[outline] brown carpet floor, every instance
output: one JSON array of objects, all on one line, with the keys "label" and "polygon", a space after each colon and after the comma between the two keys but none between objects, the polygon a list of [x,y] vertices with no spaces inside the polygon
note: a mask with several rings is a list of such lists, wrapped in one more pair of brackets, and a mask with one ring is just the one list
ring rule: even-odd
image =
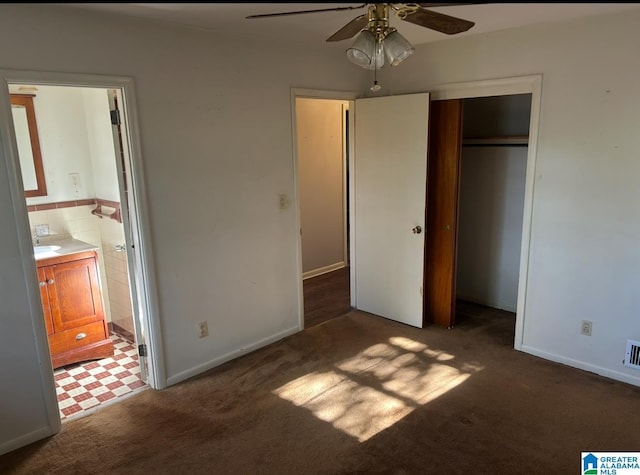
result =
[{"label": "brown carpet floor", "polygon": [[640,389],[512,350],[513,319],[498,311],[482,318],[468,311],[454,330],[431,327],[420,330],[360,312],[351,312],[226,364],[186,382],[162,391],[147,390],[84,418],[66,423],[58,435],[0,457],[0,473],[37,474],[150,474],[334,474],[353,473],[428,474],[580,474],[580,451],[640,451]]}]

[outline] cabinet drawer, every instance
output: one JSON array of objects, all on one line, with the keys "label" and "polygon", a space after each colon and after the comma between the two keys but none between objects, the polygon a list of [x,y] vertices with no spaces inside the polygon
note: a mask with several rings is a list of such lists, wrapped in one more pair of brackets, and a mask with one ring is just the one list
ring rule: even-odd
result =
[{"label": "cabinet drawer", "polygon": [[80,348],[90,344],[98,342],[107,338],[105,331],[105,326],[103,320],[53,334],[49,335],[50,351],[52,355]]}]

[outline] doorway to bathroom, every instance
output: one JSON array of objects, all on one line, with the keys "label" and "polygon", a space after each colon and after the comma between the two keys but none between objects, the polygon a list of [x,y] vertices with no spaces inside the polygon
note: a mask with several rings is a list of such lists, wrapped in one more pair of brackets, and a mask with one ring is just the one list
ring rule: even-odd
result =
[{"label": "doorway to bathroom", "polygon": [[122,90],[116,88],[68,86],[14,82],[8,84],[21,176],[23,183],[44,318],[60,419],[64,421],[81,416],[147,387],[146,345],[144,339],[144,321],[133,256],[135,236],[132,232],[130,207],[131,189],[127,125],[123,111]]}]

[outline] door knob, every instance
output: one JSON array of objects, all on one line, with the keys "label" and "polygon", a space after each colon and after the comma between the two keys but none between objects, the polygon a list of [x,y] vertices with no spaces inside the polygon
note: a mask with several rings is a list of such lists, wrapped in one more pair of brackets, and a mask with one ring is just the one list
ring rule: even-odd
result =
[{"label": "door knob", "polygon": [[423,231],[422,230],[421,226],[418,225],[413,228],[412,231],[415,234],[419,234]]},{"label": "door knob", "polygon": [[75,340],[81,340],[87,337],[87,334],[83,332],[80,333],[79,333],[75,336]]},{"label": "door knob", "polygon": [[48,283],[44,281],[40,281],[39,284],[40,287],[43,287]]},{"label": "door knob", "polygon": [[50,285],[54,284],[55,282],[55,280],[54,279],[50,279],[46,282]]}]

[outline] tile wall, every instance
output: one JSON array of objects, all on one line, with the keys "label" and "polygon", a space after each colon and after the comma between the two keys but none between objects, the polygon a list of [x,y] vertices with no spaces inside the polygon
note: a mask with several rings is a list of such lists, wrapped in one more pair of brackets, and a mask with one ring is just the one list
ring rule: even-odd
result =
[{"label": "tile wall", "polygon": [[104,262],[106,273],[106,283],[109,289],[110,309],[112,322],[133,335],[134,332],[128,272],[127,252],[117,250],[117,246],[125,246],[124,228],[122,224],[110,219],[98,219],[102,241]]}]

